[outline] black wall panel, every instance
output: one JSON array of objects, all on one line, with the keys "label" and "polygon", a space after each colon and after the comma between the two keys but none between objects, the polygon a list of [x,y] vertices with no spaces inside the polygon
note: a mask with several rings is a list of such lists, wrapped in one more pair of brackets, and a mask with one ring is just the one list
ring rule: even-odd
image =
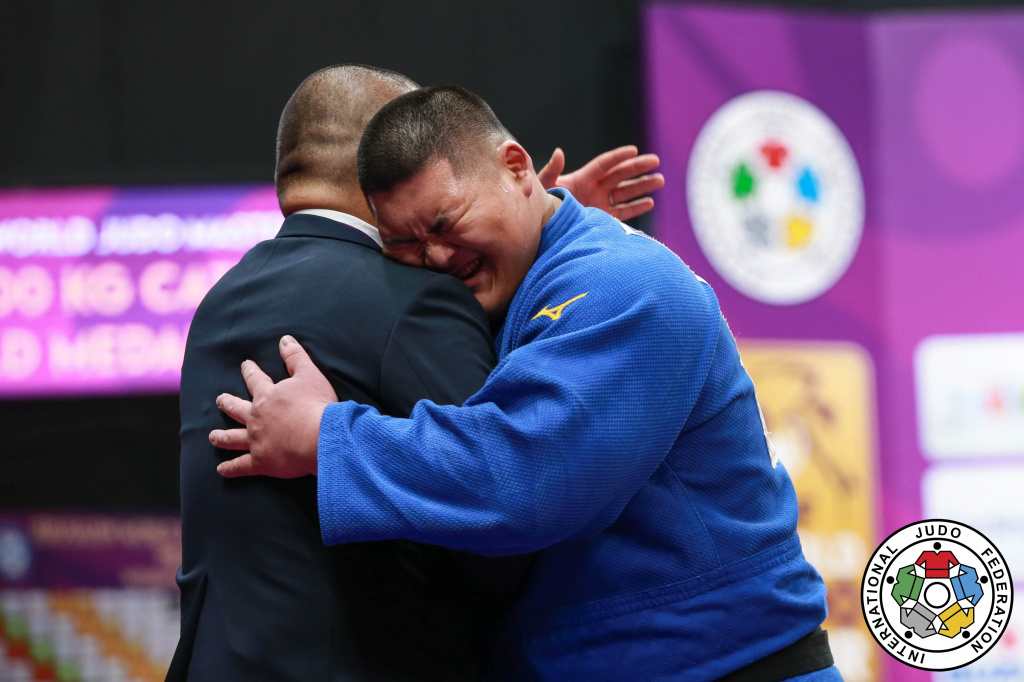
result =
[{"label": "black wall panel", "polygon": [[277,119],[285,101],[304,76],[322,66],[344,62],[361,62],[399,70],[423,84],[456,82],[479,92],[534,155],[545,160],[555,145],[562,145],[572,162],[581,162],[607,146],[639,140],[640,89],[636,3],[615,0],[423,3],[410,0],[319,2],[313,0],[134,3],[115,0],[55,0],[30,4],[14,44],[5,45],[0,90],[5,104],[0,132],[0,180],[3,184],[146,183],[270,179]]}]

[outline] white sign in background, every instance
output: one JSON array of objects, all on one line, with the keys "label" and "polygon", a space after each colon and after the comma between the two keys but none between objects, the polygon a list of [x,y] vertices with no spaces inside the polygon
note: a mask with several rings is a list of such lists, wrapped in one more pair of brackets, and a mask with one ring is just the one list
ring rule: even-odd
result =
[{"label": "white sign in background", "polygon": [[956,458],[1024,455],[1024,333],[975,335],[944,335],[927,337],[918,346],[915,353],[915,368],[919,438],[922,451],[928,459],[941,460]]},{"label": "white sign in background", "polygon": [[[1002,553],[1017,589],[1024,585],[1024,462],[982,465],[969,462],[961,464],[937,464],[928,470],[922,479],[922,502],[924,518],[942,518],[956,520],[971,526],[986,535]],[[933,675],[935,680],[944,682],[991,681],[1024,681],[1024,617],[1014,610],[1007,629],[995,647],[982,658],[961,669]]]}]

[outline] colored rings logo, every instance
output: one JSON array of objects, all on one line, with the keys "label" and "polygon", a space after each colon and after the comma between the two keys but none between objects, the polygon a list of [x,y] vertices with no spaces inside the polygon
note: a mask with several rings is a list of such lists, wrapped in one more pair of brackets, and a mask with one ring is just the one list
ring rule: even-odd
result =
[{"label": "colored rings logo", "polygon": [[1007,627],[1013,603],[1013,587],[1009,570],[1001,553],[984,535],[966,524],[947,520],[927,520],[905,526],[888,537],[874,552],[865,571],[861,592],[862,610],[871,634],[885,651],[905,664],[921,669],[935,671],[955,669],[971,663],[990,651]]},{"label": "colored rings logo", "polygon": [[710,117],[696,139],[690,159],[687,180],[687,197],[690,216],[697,241],[715,270],[734,288],[757,301],[778,305],[793,305],[816,298],[833,286],[846,271],[855,255],[862,233],[864,210],[863,186],[854,154],[839,128],[816,106],[792,94],[777,91],[760,91],[743,94],[726,103]]}]

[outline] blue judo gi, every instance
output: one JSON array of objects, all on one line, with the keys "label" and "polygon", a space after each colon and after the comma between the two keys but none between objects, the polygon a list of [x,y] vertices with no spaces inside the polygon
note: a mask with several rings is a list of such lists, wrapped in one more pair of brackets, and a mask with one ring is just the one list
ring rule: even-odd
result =
[{"label": "blue judo gi", "polygon": [[[710,680],[751,663],[811,633],[826,618],[825,587],[819,575],[805,559],[796,533],[797,503],[790,477],[772,457],[752,384],[711,288],[664,246],[595,209],[586,209],[564,190],[555,189],[564,201],[544,228],[537,259],[516,294],[497,340],[499,363],[482,389],[459,408],[420,401],[409,419],[384,418],[372,408],[349,402],[331,404],[324,412],[319,434],[318,495],[323,539],[328,543],[401,538],[493,555],[540,551],[529,584],[495,647],[494,665],[504,680]],[[798,679],[839,680],[834,668]]]}]

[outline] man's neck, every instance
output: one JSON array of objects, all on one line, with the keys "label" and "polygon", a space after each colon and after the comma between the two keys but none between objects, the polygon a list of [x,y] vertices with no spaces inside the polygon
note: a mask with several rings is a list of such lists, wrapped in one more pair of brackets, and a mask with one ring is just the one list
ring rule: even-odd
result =
[{"label": "man's neck", "polygon": [[542,229],[549,222],[562,202],[561,198],[551,194],[544,192],[544,196],[547,202],[541,223]]},{"label": "man's neck", "polygon": [[301,187],[289,189],[286,195],[280,197],[280,207],[285,217],[301,210],[314,209],[323,209],[336,211],[354,216],[372,225],[376,222],[362,193],[356,190],[348,190],[323,186],[305,188]]}]

